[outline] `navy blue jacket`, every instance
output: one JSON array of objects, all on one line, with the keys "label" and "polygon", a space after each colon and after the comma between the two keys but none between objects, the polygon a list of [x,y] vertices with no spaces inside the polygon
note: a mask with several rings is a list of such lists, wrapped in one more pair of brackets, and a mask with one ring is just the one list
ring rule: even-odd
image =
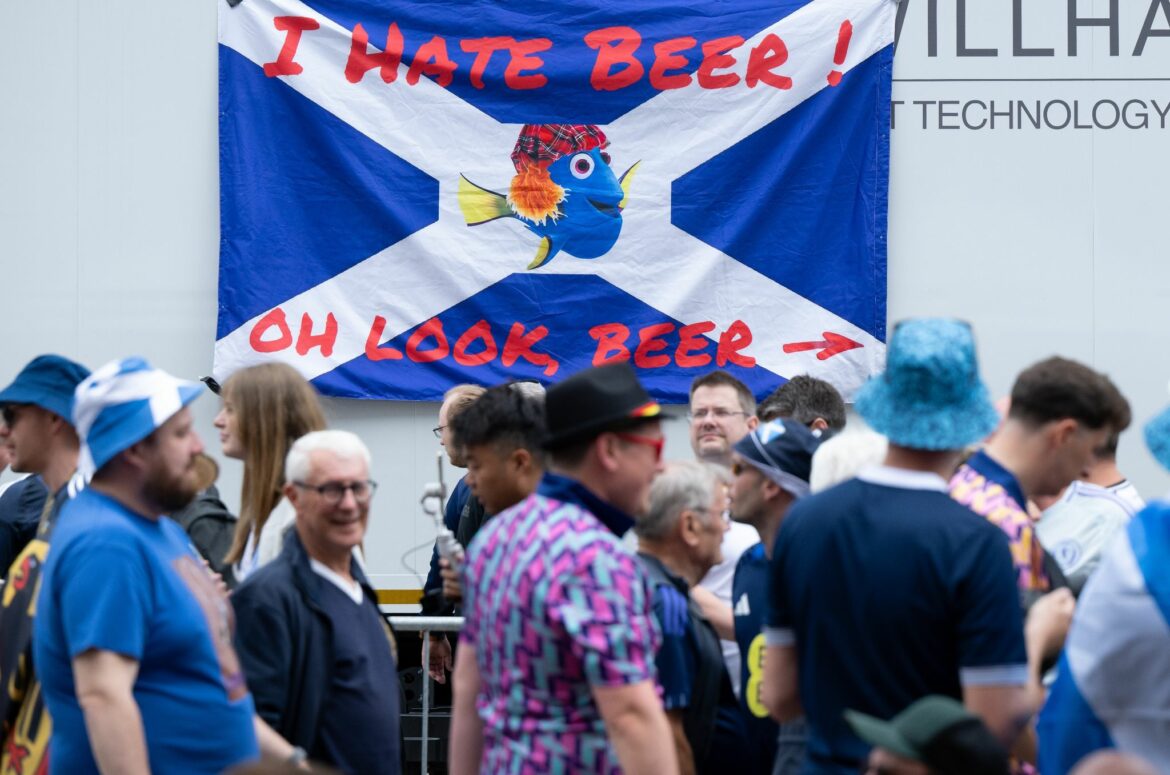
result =
[{"label": "navy blue jacket", "polygon": [[[258,714],[286,740],[307,750],[313,750],[319,726],[318,720],[333,679],[332,623],[320,604],[321,585],[328,583],[311,569],[307,553],[294,529],[289,529],[281,555],[248,578],[230,597],[236,614],[235,644]],[[367,597],[376,605],[376,595],[357,563],[351,559],[351,574],[361,585]],[[387,635],[394,651],[393,637],[387,625]]]}]

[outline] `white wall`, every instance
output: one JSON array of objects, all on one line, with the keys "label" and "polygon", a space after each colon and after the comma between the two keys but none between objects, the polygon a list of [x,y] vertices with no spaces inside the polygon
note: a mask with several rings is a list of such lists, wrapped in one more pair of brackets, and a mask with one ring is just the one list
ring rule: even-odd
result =
[{"label": "white wall", "polygon": [[[5,332],[0,339],[0,382],[6,384],[25,362],[41,352],[56,351],[94,366],[135,351],[177,374],[193,378],[210,372],[215,326],[218,238],[216,7],[212,2],[150,3],[45,1],[9,6],[0,61],[0,264]],[[1057,351],[1108,371],[1131,398],[1139,424],[1167,402],[1170,279],[1161,232],[1170,168],[1166,129],[1056,130],[945,130],[900,107],[892,141],[889,270],[889,318],[946,313],[969,319],[977,329],[986,378],[996,394],[1005,393],[1019,367]],[[956,0],[939,0],[938,57],[926,56],[926,0],[909,0],[895,78],[1161,77],[1170,72],[1170,38],[1151,38],[1142,57],[1131,56],[1148,5],[1145,0],[1124,0],[1120,22],[1120,56],[1110,58],[1107,29],[1083,30],[1077,57],[1068,56],[1065,0],[1024,1],[1024,45],[1055,47],[1053,58],[1012,57],[1012,0],[972,0],[967,45],[999,48],[999,57],[956,57]],[[375,477],[381,484],[369,541],[375,584],[382,588],[418,588],[418,578],[399,561],[403,553],[434,538],[416,503],[424,483],[433,478],[435,410],[432,405],[328,401],[334,424],[362,433],[375,452]],[[1170,99],[1165,83],[1123,82],[899,83],[896,100],[1052,99]],[[1146,495],[1162,495],[1170,484],[1133,432],[1124,437],[1120,461]],[[211,420],[217,407],[210,395],[195,405],[199,425],[213,453],[218,451]],[[220,482],[230,503],[238,501],[239,466],[228,461]],[[668,429],[668,456],[689,455],[682,422]],[[1080,3],[1083,15],[1106,15],[1108,0]],[[408,564],[423,574],[428,552],[419,551]]]}]

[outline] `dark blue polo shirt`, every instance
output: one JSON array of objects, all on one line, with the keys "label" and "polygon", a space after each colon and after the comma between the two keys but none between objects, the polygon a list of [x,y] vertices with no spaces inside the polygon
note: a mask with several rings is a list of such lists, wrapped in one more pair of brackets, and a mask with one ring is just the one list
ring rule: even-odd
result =
[{"label": "dark blue polo shirt", "polygon": [[376,605],[365,597],[356,603],[328,579],[323,578],[320,587],[320,603],[332,624],[333,676],[320,715],[320,728],[314,750],[309,752],[313,759],[329,763],[348,775],[397,775],[400,771],[399,729],[400,703],[396,666],[383,622]]},{"label": "dark blue polo shirt", "polygon": [[920,697],[938,693],[961,700],[963,685],[1024,685],[1027,673],[1022,619],[1007,538],[998,528],[948,497],[945,482],[937,475],[876,466],[855,479],[795,503],[778,533],[773,559],[766,637],[769,645],[797,645],[800,695],[810,728],[806,773],[856,773],[870,747],[852,733],[841,715],[846,708],[889,719]]}]

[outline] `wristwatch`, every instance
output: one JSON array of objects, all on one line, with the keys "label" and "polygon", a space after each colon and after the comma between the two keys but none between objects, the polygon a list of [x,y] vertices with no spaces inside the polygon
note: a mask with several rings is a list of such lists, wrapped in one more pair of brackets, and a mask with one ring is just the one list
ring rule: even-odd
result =
[{"label": "wristwatch", "polygon": [[292,752],[287,759],[287,763],[296,766],[300,765],[307,761],[308,756],[306,751],[302,747],[294,746]]}]

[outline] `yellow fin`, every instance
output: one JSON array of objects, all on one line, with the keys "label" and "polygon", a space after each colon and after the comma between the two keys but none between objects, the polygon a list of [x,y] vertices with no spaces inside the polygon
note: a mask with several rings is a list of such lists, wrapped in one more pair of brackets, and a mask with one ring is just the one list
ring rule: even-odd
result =
[{"label": "yellow fin", "polygon": [[532,270],[542,266],[550,260],[555,251],[552,250],[552,240],[547,236],[541,238],[537,253],[532,262],[528,265],[527,269]]},{"label": "yellow fin", "polygon": [[619,209],[624,209],[628,201],[631,185],[637,169],[640,164],[640,160],[630,167],[622,176],[619,181],[622,190],[624,195],[618,206]]},{"label": "yellow fin", "polygon": [[515,215],[508,205],[505,196],[483,188],[473,183],[461,175],[457,192],[457,198],[460,209],[467,225],[471,226],[480,224],[503,217],[510,217]]}]

